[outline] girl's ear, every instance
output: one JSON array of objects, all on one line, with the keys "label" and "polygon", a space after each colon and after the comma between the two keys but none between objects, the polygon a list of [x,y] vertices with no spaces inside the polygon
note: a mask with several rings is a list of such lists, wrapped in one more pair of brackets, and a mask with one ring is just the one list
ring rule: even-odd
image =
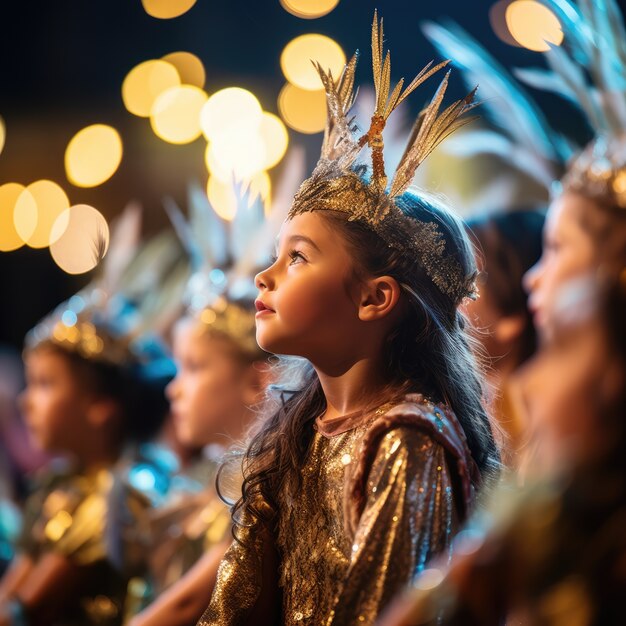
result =
[{"label": "girl's ear", "polygon": [[114,418],[117,412],[117,405],[113,400],[106,398],[98,398],[91,401],[91,403],[87,410],[86,414],[88,422],[95,428],[101,428],[103,427]]},{"label": "girl's ear", "polygon": [[510,315],[501,317],[494,325],[493,330],[494,337],[499,341],[503,343],[508,343],[517,340],[521,335],[523,333],[526,322],[525,317],[521,315]]},{"label": "girl's ear", "polygon": [[382,319],[390,314],[395,308],[400,298],[401,288],[396,279],[390,276],[383,276],[366,280],[362,283],[361,289],[358,315],[361,321],[373,321]]}]

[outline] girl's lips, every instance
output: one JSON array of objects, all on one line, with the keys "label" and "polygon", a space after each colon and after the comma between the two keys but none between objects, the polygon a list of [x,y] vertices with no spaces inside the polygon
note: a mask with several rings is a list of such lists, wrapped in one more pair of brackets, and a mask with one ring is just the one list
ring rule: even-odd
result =
[{"label": "girl's lips", "polygon": [[265,314],[275,313],[275,311],[266,306],[260,299],[256,299],[255,302],[256,313],[256,317],[258,317]]}]

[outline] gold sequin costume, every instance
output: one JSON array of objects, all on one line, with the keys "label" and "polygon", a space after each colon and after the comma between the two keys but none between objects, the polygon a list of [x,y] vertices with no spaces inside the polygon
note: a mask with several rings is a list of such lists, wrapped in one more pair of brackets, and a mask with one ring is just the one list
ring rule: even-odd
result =
[{"label": "gold sequin costume", "polygon": [[63,615],[49,616],[49,626],[113,626],[122,624],[127,584],[130,577],[140,572],[141,564],[138,550],[132,548],[140,545],[145,529],[143,523],[147,502],[142,496],[121,483],[108,468],[87,475],[55,466],[49,473],[41,485],[26,502],[23,534],[19,543],[20,551],[34,559],[51,552],[61,555],[80,567],[81,575],[77,596],[64,610]]},{"label": "gold sequin costume", "polygon": [[202,458],[188,470],[174,477],[167,501],[150,512],[151,542],[149,553],[150,568],[155,589],[157,594],[174,583],[192,567],[202,554],[230,537],[231,525],[230,510],[220,498],[215,487],[216,474],[219,467],[219,459]]},{"label": "gold sequin costume", "polygon": [[[446,551],[460,520],[464,518],[472,500],[472,482],[476,471],[459,424],[454,416],[441,406],[431,404],[418,395],[410,395],[398,406],[377,411],[368,418],[349,416],[326,422],[318,420],[302,475],[302,488],[297,497],[288,502],[279,502],[275,542],[280,561],[280,588],[282,595],[282,625],[345,626],[351,624],[371,624],[393,595],[412,580],[422,569],[429,558]],[[198,626],[230,626],[253,623],[247,619],[258,598],[262,582],[262,561],[263,539],[254,526],[230,547],[222,563],[211,603]]]},{"label": "gold sequin costume", "polygon": [[624,525],[626,518],[626,493],[621,459],[608,467],[580,467],[567,481],[553,480],[527,486],[522,490],[504,482],[495,492],[482,513],[456,541],[450,569],[437,584],[418,585],[407,598],[406,619],[401,623],[413,626],[499,626],[503,624],[531,624],[535,626],[604,626],[624,624],[624,607],[626,540]]}]

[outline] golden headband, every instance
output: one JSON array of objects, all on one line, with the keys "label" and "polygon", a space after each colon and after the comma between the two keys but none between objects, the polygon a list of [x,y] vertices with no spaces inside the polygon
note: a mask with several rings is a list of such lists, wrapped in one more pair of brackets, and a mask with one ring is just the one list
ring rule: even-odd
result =
[{"label": "golden headband", "polygon": [[[389,116],[404,99],[431,76],[447,65],[448,60],[434,66],[430,62],[405,89],[403,78],[391,90],[391,69],[389,52],[383,57],[383,27],[375,12],[372,28],[372,55],[376,103],[369,130],[358,139],[348,113],[354,101],[354,77],[357,61],[356,53],[345,68],[339,81],[335,83],[331,73],[316,65],[326,92],[328,116],[321,156],[311,176],[300,187],[289,213],[289,218],[309,211],[330,210],[346,213],[351,221],[358,221],[372,230],[389,246],[416,258],[435,285],[455,303],[475,293],[473,277],[466,277],[458,262],[446,252],[446,241],[435,222],[422,222],[405,214],[396,201],[409,187],[419,166],[440,142],[472,119],[461,116],[474,107],[474,91],[440,111],[448,83],[449,72],[445,75],[429,105],[421,112],[414,126],[406,148],[388,189],[384,163],[384,143],[382,134]],[[372,171],[369,181],[363,180],[353,169],[356,158],[366,145],[371,149]]]}]

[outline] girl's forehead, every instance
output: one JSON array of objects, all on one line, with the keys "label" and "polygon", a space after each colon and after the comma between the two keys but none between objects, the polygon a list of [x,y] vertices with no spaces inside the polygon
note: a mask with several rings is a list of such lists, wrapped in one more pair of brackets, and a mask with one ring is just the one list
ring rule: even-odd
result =
[{"label": "girl's forehead", "polygon": [[325,240],[333,235],[331,230],[322,216],[317,212],[309,212],[297,215],[284,221],[280,230],[276,241],[278,245],[283,244],[293,238],[299,237],[311,239],[316,242]]}]

